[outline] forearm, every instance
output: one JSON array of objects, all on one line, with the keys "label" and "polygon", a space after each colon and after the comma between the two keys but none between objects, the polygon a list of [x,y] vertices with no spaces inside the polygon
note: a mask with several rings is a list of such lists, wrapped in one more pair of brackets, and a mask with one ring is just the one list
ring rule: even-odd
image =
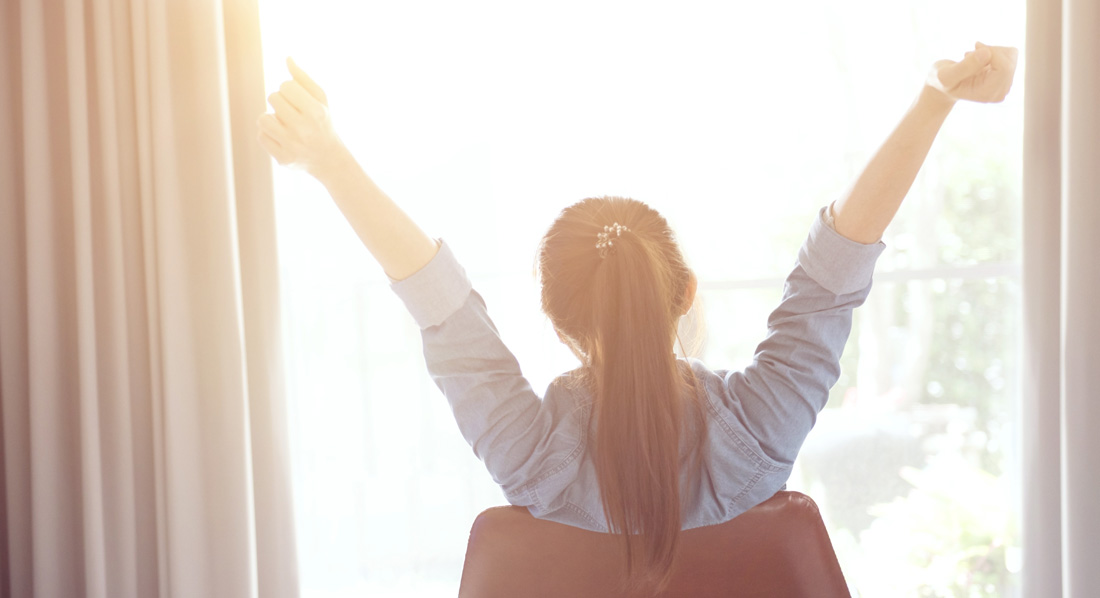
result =
[{"label": "forearm", "polygon": [[426,265],[438,251],[438,243],[421,230],[418,225],[377,186],[346,149],[342,149],[324,168],[311,172],[326,188],[345,217],[368,250],[379,263],[390,278],[397,280],[405,279]]},{"label": "forearm", "polygon": [[937,90],[925,86],[902,120],[870,161],[847,194],[834,204],[834,224],[837,232],[850,239],[864,244],[877,242],[893,218],[912,184],[934,140],[955,102]]}]

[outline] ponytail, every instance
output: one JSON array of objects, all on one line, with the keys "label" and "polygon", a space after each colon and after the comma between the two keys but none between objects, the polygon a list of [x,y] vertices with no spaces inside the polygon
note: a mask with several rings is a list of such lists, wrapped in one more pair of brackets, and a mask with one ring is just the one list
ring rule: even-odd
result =
[{"label": "ponytail", "polygon": [[669,344],[675,329],[667,294],[670,285],[667,271],[647,243],[636,238],[623,239],[602,266],[596,282],[605,297],[593,305],[596,337],[591,369],[596,387],[594,457],[603,506],[610,530],[621,535],[624,542],[627,577],[636,583],[663,585],[670,571],[681,524],[679,442],[683,413],[674,355]]},{"label": "ponytail", "polygon": [[[633,589],[645,588],[659,590],[668,584],[681,526],[681,439],[686,413],[685,397],[694,397],[694,393],[687,393],[671,347],[679,317],[684,311],[691,277],[665,219],[641,202],[618,198],[587,199],[565,210],[544,238],[540,251],[540,269],[543,286],[543,307],[559,332],[584,362],[587,381],[595,395],[593,457],[608,529],[622,540],[626,580]],[[622,232],[613,232],[610,247],[603,238],[597,248],[597,238],[607,225],[621,224]],[[692,411],[697,424],[702,424],[702,409]]]}]

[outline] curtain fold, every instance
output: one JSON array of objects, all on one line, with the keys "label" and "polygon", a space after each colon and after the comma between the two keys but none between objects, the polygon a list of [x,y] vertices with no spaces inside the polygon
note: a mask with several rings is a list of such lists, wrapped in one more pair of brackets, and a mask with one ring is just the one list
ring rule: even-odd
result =
[{"label": "curtain fold", "polygon": [[1076,598],[1095,594],[1100,586],[1100,469],[1100,403],[1097,392],[1100,387],[1100,314],[1097,309],[1100,304],[1100,237],[1095,233],[1100,225],[1100,4],[1093,0],[1066,0],[1063,54],[1063,224],[1063,347],[1063,467],[1063,567],[1066,595]]},{"label": "curtain fold", "polygon": [[1023,596],[1091,597],[1100,583],[1100,473],[1100,404],[1095,397],[1100,385],[1100,369],[1095,365],[1100,353],[1100,270],[1095,263],[1100,251],[1100,169],[1100,30],[1100,6],[1094,0],[1030,0],[1028,4],[1025,108],[1023,305],[1024,309],[1023,436]]},{"label": "curtain fold", "polygon": [[254,137],[254,119],[265,110],[256,1],[25,0],[0,7],[0,81],[0,281],[0,443],[5,468],[0,495],[0,596],[296,596],[298,589],[287,450],[270,165]]}]

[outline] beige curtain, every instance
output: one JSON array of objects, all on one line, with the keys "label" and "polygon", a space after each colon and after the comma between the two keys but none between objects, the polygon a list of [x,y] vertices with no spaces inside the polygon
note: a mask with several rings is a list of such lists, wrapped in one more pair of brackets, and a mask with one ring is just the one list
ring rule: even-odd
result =
[{"label": "beige curtain", "polygon": [[1024,560],[1022,596],[1094,597],[1100,585],[1100,324],[1100,98],[1100,4],[1094,0],[1028,0],[1026,96],[1025,100],[1024,211],[1024,265],[1023,526]]},{"label": "beige curtain", "polygon": [[255,140],[254,125],[264,101],[256,0],[6,0],[0,4],[0,453],[0,597],[280,597],[298,594],[286,442],[270,166]]}]

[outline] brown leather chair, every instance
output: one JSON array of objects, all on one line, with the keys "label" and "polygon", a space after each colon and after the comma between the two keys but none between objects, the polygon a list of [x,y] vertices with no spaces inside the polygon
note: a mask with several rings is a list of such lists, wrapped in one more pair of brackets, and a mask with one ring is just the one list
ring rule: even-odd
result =
[{"label": "brown leather chair", "polygon": [[[659,598],[808,597],[820,598],[851,597],[816,504],[807,496],[797,492],[783,491],[727,523],[683,531],[670,585]],[[636,598],[642,594],[625,594],[620,585],[621,558],[616,537],[535,518],[523,507],[493,507],[479,514],[472,527],[460,587],[459,598]]]}]

